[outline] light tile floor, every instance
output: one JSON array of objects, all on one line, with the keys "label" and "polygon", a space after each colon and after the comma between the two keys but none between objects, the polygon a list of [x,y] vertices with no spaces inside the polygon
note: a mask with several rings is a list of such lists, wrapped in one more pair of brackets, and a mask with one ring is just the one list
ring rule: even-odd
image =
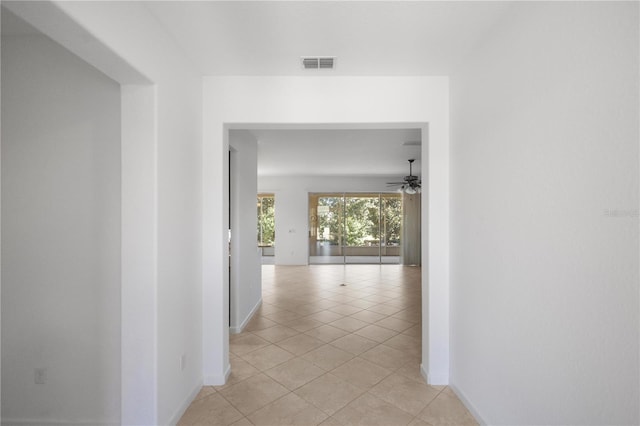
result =
[{"label": "light tile floor", "polygon": [[204,387],[182,417],[179,425],[434,425],[477,425],[475,420],[451,390],[447,387],[427,385],[420,374],[421,338],[421,311],[420,268],[395,265],[331,265],[285,266],[263,265],[263,304],[243,333],[230,336],[230,360],[232,371],[224,386]]}]

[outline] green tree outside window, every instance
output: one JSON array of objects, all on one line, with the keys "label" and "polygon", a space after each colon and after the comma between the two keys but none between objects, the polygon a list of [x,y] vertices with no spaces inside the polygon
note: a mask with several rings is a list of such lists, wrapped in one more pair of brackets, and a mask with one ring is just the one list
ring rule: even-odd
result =
[{"label": "green tree outside window", "polygon": [[275,197],[271,194],[265,194],[263,195],[258,195],[257,204],[258,225],[257,234],[258,246],[273,246],[275,241]]}]

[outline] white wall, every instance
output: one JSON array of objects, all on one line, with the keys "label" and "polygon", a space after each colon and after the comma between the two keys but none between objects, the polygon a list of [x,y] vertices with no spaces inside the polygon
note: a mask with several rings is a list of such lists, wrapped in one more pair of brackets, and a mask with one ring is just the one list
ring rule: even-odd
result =
[{"label": "white wall", "polygon": [[[3,422],[119,423],[120,417],[120,86],[43,35],[2,37],[2,228],[2,292],[2,406]],[[35,368],[46,368],[46,384],[34,384]]]},{"label": "white wall", "polygon": [[[202,93],[201,80],[176,45],[173,39],[140,2],[2,2],[9,8],[78,55],[127,87],[123,99],[123,148],[123,163],[126,167],[123,207],[124,241],[134,243],[126,248],[131,256],[123,263],[122,280],[126,285],[122,306],[123,341],[122,422],[128,424],[165,424],[177,421],[202,384],[202,308],[203,298],[201,280],[202,216],[201,133]],[[135,379],[129,375],[130,370],[137,372]],[[144,388],[144,394],[136,393]]]},{"label": "white wall", "polygon": [[276,265],[307,265],[308,263],[308,192],[300,188],[289,188],[291,189],[274,191],[275,201],[275,234],[274,261]]},{"label": "white wall", "polygon": [[429,324],[423,328],[423,371],[432,383],[447,383],[449,374],[448,253],[449,212],[448,185],[448,128],[448,77],[205,77],[203,88],[203,168],[204,197],[203,202],[203,294],[206,305],[203,312],[204,334],[204,382],[213,384],[223,382],[228,371],[228,330],[226,326],[227,280],[226,213],[228,204],[226,197],[227,177],[225,123],[236,128],[248,128],[244,123],[259,123],[256,127],[291,125],[306,126],[340,126],[368,128],[396,128],[419,127],[423,129],[423,143],[422,162],[430,173],[422,178],[428,182],[423,198],[422,223],[422,247],[427,248],[427,235],[431,249],[423,251],[423,320]]},{"label": "white wall", "polygon": [[[201,95],[200,77],[191,72],[190,65],[182,55],[173,40],[141,4],[128,2],[112,3],[66,2],[60,5],[64,12],[90,31],[121,58],[149,77],[156,86],[155,127],[156,147],[148,155],[156,156],[156,210],[153,219],[157,221],[156,265],[156,318],[157,350],[155,354],[157,391],[155,413],[150,413],[146,422],[164,424],[176,421],[200,387],[202,380],[202,337],[201,238],[201,141],[200,137]],[[148,301],[141,298],[135,302],[141,307],[148,307]],[[135,320],[135,312],[131,312],[131,320]],[[147,406],[138,408],[142,412],[147,410]]]},{"label": "white wall", "polygon": [[239,333],[246,325],[262,301],[261,265],[261,258],[257,243],[257,142],[250,132],[243,130],[231,130],[229,136],[231,163],[231,278],[230,298],[231,318],[230,326],[232,332]]},{"label": "white wall", "polygon": [[[156,212],[157,198],[157,151],[155,106],[157,98],[156,87],[151,85],[123,85],[121,89],[122,133],[122,219],[121,238],[122,242],[121,309],[122,326],[121,358],[121,410],[122,424],[142,424],[154,422],[157,417],[157,300],[158,296],[157,281],[157,216]],[[146,301],[142,306],[140,300]]]},{"label": "white wall", "polygon": [[639,424],[638,280],[639,81],[638,3],[581,2],[531,3],[515,5],[452,79],[452,117],[451,383],[487,424]]},{"label": "white wall", "polygon": [[309,229],[308,194],[315,192],[385,192],[389,190],[386,184],[390,179],[398,179],[396,177],[327,176],[261,176],[258,181],[258,192],[274,193],[276,206],[276,225],[275,264],[282,265],[307,265],[309,258]]}]

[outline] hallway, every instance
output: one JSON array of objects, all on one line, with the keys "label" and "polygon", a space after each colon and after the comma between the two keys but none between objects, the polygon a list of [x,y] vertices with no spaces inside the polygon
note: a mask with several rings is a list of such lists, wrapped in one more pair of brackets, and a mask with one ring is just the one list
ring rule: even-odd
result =
[{"label": "hallway", "polygon": [[226,385],[203,388],[180,421],[181,425],[403,425],[478,424],[448,387],[427,386],[420,373],[421,333],[421,268],[396,265],[346,265],[279,266],[263,265],[263,304],[243,333],[230,336],[230,360],[232,371]]}]

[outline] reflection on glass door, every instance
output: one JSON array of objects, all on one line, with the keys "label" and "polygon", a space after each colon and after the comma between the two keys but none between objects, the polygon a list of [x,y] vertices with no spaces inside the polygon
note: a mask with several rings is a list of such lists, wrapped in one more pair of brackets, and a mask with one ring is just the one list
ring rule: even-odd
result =
[{"label": "reflection on glass door", "polygon": [[362,194],[353,193],[349,194],[310,194],[309,203],[310,231],[310,263],[399,263],[402,216],[402,200],[399,194]]},{"label": "reflection on glass door", "polygon": [[261,254],[263,264],[274,264],[275,248],[275,199],[274,194],[258,194],[257,201],[257,241]]},{"label": "reflection on glass door", "polygon": [[344,263],[343,240],[343,235],[344,227],[343,223],[344,215],[344,205],[342,196],[318,196],[310,195],[310,230],[310,257],[318,260],[318,263]]},{"label": "reflection on glass door", "polygon": [[381,263],[400,263],[400,251],[403,220],[403,212],[402,197],[397,194],[381,194],[381,208],[382,212],[381,225]]},{"label": "reflection on glass door", "polygon": [[345,251],[345,263],[380,263],[380,202],[379,195],[365,195],[359,196],[350,194],[345,196],[345,230],[346,236],[344,249]]}]

